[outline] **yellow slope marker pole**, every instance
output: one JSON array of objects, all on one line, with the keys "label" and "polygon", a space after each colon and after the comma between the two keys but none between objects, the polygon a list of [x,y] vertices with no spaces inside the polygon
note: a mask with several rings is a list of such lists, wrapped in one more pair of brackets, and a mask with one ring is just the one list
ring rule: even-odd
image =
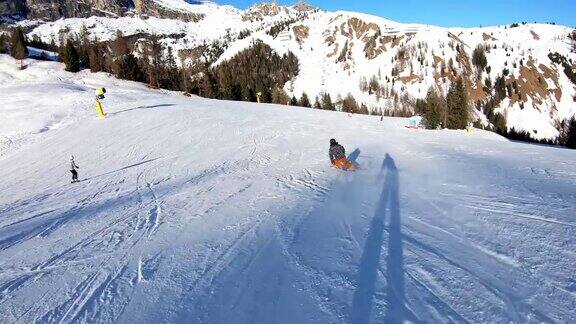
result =
[{"label": "yellow slope marker pole", "polygon": [[105,98],[104,95],[106,91],[105,88],[101,87],[102,88],[98,88],[95,90],[96,98],[96,109],[99,119],[104,119],[106,115],[104,111],[103,110],[102,102],[100,100]]},{"label": "yellow slope marker pole", "polygon": [[105,114],[103,110],[102,103],[101,104],[100,100],[96,99],[96,106],[97,114],[100,120],[105,118]]},{"label": "yellow slope marker pole", "polygon": [[259,92],[257,94],[257,102],[260,103],[261,103],[261,100],[262,94],[263,93]]}]

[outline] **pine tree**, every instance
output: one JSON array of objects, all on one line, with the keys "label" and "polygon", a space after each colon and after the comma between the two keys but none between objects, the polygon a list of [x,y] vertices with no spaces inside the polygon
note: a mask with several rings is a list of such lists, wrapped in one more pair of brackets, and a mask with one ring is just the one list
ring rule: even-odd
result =
[{"label": "pine tree", "polygon": [[103,52],[101,49],[101,45],[99,44],[97,39],[95,39],[94,42],[89,42],[88,47],[89,67],[92,72],[95,72],[104,71]]},{"label": "pine tree", "polygon": [[307,107],[310,108],[311,106],[309,99],[306,93],[304,92],[301,97],[299,103],[299,105],[303,107]]},{"label": "pine tree", "polygon": [[121,75],[126,75],[126,73],[122,70],[125,66],[124,58],[129,52],[128,46],[126,40],[123,36],[122,32],[119,29],[116,33],[116,38],[112,45],[113,67],[114,74],[122,79]]},{"label": "pine tree", "polygon": [[230,100],[243,100],[254,101],[253,94],[248,91],[243,93],[238,84],[234,80],[232,74],[231,76],[232,71],[226,69],[222,69],[217,71],[218,75],[218,81],[220,94],[219,97],[223,99]]},{"label": "pine tree", "polygon": [[[159,42],[157,37],[153,36],[150,44],[149,51],[150,59],[149,63],[148,78],[149,86],[153,88],[160,88],[158,73],[159,74],[160,67],[162,64],[162,46]],[[206,93],[213,93],[211,86],[209,88],[204,81],[202,81],[202,86]],[[204,67],[204,75],[206,75],[207,67]],[[213,96],[209,96],[210,98]]]},{"label": "pine tree", "polygon": [[[148,55],[145,48],[143,52],[139,58],[138,63],[141,68],[142,72],[144,75],[145,82],[149,85],[150,81],[149,76],[150,76],[150,72],[149,72],[151,68],[150,61],[149,57],[150,59],[149,53]],[[197,93],[197,87],[196,89],[193,85],[189,88],[196,90],[194,93],[198,94]],[[189,77],[190,79],[190,74]]]},{"label": "pine tree", "polygon": [[285,105],[290,103],[290,97],[286,94],[284,90],[278,87],[276,87],[272,92],[272,103],[281,104],[281,105]]},{"label": "pine tree", "polygon": [[13,30],[11,40],[12,47],[11,50],[11,56],[16,59],[20,61],[20,69],[24,68],[23,64],[23,60],[28,56],[28,50],[26,46],[26,42],[22,28],[18,27]]},{"label": "pine tree", "polygon": [[50,43],[49,46],[50,51],[56,52],[60,49],[59,48],[55,43],[55,42],[54,38],[52,38]]},{"label": "pine tree", "polygon": [[506,119],[502,114],[498,113],[494,114],[491,120],[496,132],[500,134],[504,134],[504,136],[507,132],[507,123]]},{"label": "pine tree", "polygon": [[90,45],[89,36],[88,38],[89,33],[85,25],[82,26],[81,35],[81,45],[80,43],[78,54],[79,54],[80,64],[82,68],[90,68]]},{"label": "pine tree", "polygon": [[485,55],[485,50],[483,46],[482,45],[478,45],[473,51],[472,60],[473,65],[477,68],[478,73],[478,77],[480,77],[482,73],[482,72],[487,66],[487,59]]},{"label": "pine tree", "polygon": [[576,149],[576,117],[572,117],[569,123],[568,124],[568,132],[566,141],[566,145],[567,147],[572,149]]},{"label": "pine tree", "polygon": [[296,106],[298,105],[298,101],[294,95],[293,95],[290,101],[290,105],[292,106]]},{"label": "pine tree", "polygon": [[257,97],[255,91],[249,86],[244,86],[243,88],[242,86],[240,90],[241,94],[241,100],[253,102],[257,101]]},{"label": "pine tree", "polygon": [[556,127],[559,131],[559,135],[558,140],[559,144],[565,145],[569,148],[576,149],[576,116],[571,117],[573,118],[566,119],[559,123]]},{"label": "pine tree", "polygon": [[205,97],[208,98],[216,98],[216,92],[215,87],[216,83],[216,79],[212,72],[209,70],[205,70],[203,73],[202,77],[197,80],[199,92],[199,96]]},{"label": "pine tree", "polygon": [[0,54],[2,54],[6,53],[6,36],[4,34],[0,34]]},{"label": "pine tree", "polygon": [[366,104],[362,103],[360,106],[358,113],[360,114],[369,115],[370,113]]},{"label": "pine tree", "polygon": [[317,97],[316,95],[315,100],[313,107],[316,109],[320,109],[322,108],[318,95]]},{"label": "pine tree", "polygon": [[496,101],[499,102],[505,98],[506,96],[506,82],[504,76],[500,76],[496,78],[496,80],[494,86]]},{"label": "pine tree", "polygon": [[63,60],[62,58],[64,54],[65,45],[68,38],[68,34],[66,30],[60,30],[58,33],[58,45],[57,50],[59,57],[61,63]]},{"label": "pine tree", "polygon": [[492,80],[488,77],[486,77],[484,82],[485,90],[487,93],[491,93],[490,92],[492,88]]},{"label": "pine tree", "polygon": [[168,46],[167,49],[167,54],[166,65],[169,70],[173,70],[177,68],[176,66],[176,62],[174,57],[174,53],[173,52],[172,47]]},{"label": "pine tree", "polygon": [[340,93],[338,93],[336,99],[335,103],[334,103],[336,111],[339,105],[340,108],[341,107],[343,100],[343,99]]},{"label": "pine tree", "polygon": [[326,93],[325,92],[322,96],[322,108],[326,110],[330,110],[335,111],[335,106],[332,101],[330,94]]},{"label": "pine tree", "polygon": [[75,48],[73,39],[69,38],[66,42],[63,53],[62,59],[66,67],[66,71],[72,72],[76,72],[80,71],[80,58],[77,49]]},{"label": "pine tree", "polygon": [[182,80],[183,90],[185,95],[189,95],[190,93],[190,88],[189,84],[190,76],[189,68],[184,58],[185,57],[181,57],[181,66],[182,66],[181,70]]},{"label": "pine tree", "polygon": [[372,76],[369,83],[369,94],[372,94],[378,91],[380,87],[378,80],[376,76]]},{"label": "pine tree", "polygon": [[[171,47],[167,47],[167,54],[166,59],[163,65],[162,72],[159,76],[160,82],[161,87],[167,89],[176,91],[181,90],[181,80],[180,73],[177,67],[173,52]],[[227,99],[238,100],[233,98],[229,98]]]},{"label": "pine tree", "polygon": [[116,38],[113,43],[113,49],[114,56],[120,56],[125,55],[129,53],[129,49],[127,43],[127,42],[122,33],[119,29],[116,32]]},{"label": "pine tree", "polygon": [[358,113],[359,109],[358,105],[355,99],[350,92],[343,100],[342,103],[342,110],[343,112],[352,113]]},{"label": "pine tree", "polygon": [[446,75],[446,64],[444,60],[442,60],[440,68],[440,73],[441,77],[445,77]]},{"label": "pine tree", "polygon": [[438,93],[434,87],[430,87],[428,91],[427,96],[425,101],[421,101],[423,104],[423,109],[422,113],[424,118],[424,124],[427,129],[436,129],[440,126],[441,122],[441,113],[445,105],[445,101],[443,97]]},{"label": "pine tree", "polygon": [[448,114],[447,117],[447,127],[450,129],[463,129],[467,126],[468,120],[468,99],[463,79],[460,76],[452,85],[448,92],[447,99],[447,109]]},{"label": "pine tree", "polygon": [[117,76],[118,78],[123,79],[141,82],[145,80],[144,75],[141,70],[137,60],[135,56],[131,53],[127,54],[118,59],[117,63],[119,68],[119,72]]}]

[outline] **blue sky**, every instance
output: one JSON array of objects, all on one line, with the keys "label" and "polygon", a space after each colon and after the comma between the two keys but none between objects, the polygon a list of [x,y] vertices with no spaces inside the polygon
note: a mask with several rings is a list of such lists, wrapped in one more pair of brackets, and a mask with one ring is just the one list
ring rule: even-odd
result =
[{"label": "blue sky", "polygon": [[[576,0],[482,0],[478,1],[454,0],[403,0],[399,1],[379,0],[309,0],[308,3],[325,10],[343,10],[363,12],[372,14],[400,22],[409,22],[438,25],[450,27],[455,26],[469,27],[507,24],[514,22],[544,22],[553,21],[558,24],[576,27]],[[213,0],[221,4],[230,4],[243,9],[262,1],[246,0]],[[296,1],[289,1],[279,0],[278,4],[293,5]]]}]

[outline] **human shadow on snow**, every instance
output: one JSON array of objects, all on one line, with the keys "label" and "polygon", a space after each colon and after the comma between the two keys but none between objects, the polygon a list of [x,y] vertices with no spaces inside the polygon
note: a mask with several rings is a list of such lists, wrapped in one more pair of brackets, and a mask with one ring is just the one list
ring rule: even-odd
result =
[{"label": "human shadow on snow", "polygon": [[[385,318],[385,323],[402,323],[404,319],[404,303],[405,297],[403,248],[401,228],[401,220],[399,202],[399,182],[398,171],[393,158],[387,153],[382,165],[380,176],[385,176],[384,184],[375,213],[372,219],[368,235],[364,247],[358,272],[356,277],[357,283],[353,298],[350,323],[369,323],[374,301],[381,252],[384,241],[384,230],[388,231],[386,269],[386,298],[387,312]],[[386,215],[388,211],[388,226],[385,225]]]}]

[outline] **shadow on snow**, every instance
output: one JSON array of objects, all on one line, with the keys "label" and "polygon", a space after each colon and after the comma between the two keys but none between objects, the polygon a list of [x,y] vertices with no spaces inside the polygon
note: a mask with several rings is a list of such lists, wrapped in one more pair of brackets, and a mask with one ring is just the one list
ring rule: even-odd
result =
[{"label": "shadow on snow", "polygon": [[175,104],[156,104],[158,105],[141,106],[127,109],[115,112],[112,112],[107,115],[115,115],[120,114],[131,111],[137,110],[154,109],[152,108],[166,107],[175,106]]},{"label": "shadow on snow", "polygon": [[157,160],[161,158],[153,158],[155,159],[150,159],[136,163],[120,168],[116,170],[107,172],[102,174],[87,178],[86,178],[81,181],[86,181],[94,179],[100,177],[108,175],[115,173],[132,168],[138,166],[152,162]]},{"label": "shadow on snow", "polygon": [[[357,283],[353,298],[350,323],[369,323],[375,295],[377,277],[384,238],[384,229],[388,231],[388,238],[386,266],[386,298],[387,312],[385,318],[385,323],[402,323],[404,319],[404,302],[405,298],[404,283],[404,267],[399,198],[399,184],[398,173],[394,159],[387,153],[381,168],[379,177],[385,176],[384,184],[374,216],[373,216],[356,277]],[[388,224],[387,229],[385,223],[388,212]]]}]

